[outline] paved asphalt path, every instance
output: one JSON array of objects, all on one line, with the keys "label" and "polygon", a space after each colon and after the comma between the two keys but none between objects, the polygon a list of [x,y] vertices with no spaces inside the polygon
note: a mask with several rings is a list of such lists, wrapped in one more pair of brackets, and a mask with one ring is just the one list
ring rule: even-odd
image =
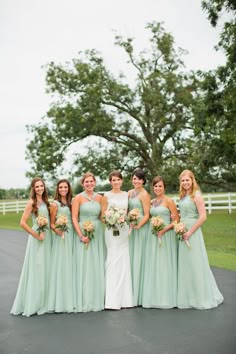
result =
[{"label": "paved asphalt path", "polygon": [[99,312],[68,314],[46,314],[41,316],[35,315],[28,318],[21,316],[14,316],[9,314],[15,295],[23,260],[27,240],[27,236],[24,232],[18,231],[0,230],[0,354],[21,354],[25,353],[32,354],[152,354],[189,354],[227,354],[236,353],[236,272],[228,271],[216,268],[213,269],[218,285],[225,298],[224,304],[215,309],[202,311],[191,309],[184,310],[174,309],[168,310],[135,308],[116,311],[107,310]]}]

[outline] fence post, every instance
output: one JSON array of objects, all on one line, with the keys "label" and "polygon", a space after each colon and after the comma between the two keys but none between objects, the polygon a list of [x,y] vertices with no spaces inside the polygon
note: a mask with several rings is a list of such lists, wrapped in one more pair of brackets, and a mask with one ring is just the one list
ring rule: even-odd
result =
[{"label": "fence post", "polygon": [[6,211],[5,210],[5,203],[3,203],[3,214],[4,216]]},{"label": "fence post", "polygon": [[17,199],[16,204],[16,212],[18,215],[19,211],[19,201]]},{"label": "fence post", "polygon": [[211,206],[211,196],[212,195],[208,194],[208,211],[210,215],[212,211]]},{"label": "fence post", "polygon": [[230,215],[232,212],[232,206],[231,193],[228,193],[229,206],[228,210]]}]

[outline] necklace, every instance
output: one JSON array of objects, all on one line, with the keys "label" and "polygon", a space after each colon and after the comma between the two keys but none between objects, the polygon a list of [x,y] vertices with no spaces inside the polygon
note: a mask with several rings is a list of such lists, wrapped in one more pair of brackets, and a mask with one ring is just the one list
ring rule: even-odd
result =
[{"label": "necklace", "polygon": [[157,207],[163,202],[163,198],[159,200],[156,199],[152,201],[154,202],[152,203],[153,207]]},{"label": "necklace", "polygon": [[140,191],[136,191],[134,190],[131,195],[132,200],[133,199],[137,197],[140,193]]},{"label": "necklace", "polygon": [[64,207],[68,206],[67,202],[65,203],[61,201],[60,200],[61,207]]},{"label": "necklace", "polygon": [[82,193],[87,200],[91,202],[93,202],[96,196],[96,193],[93,192],[92,197],[89,197],[86,192],[84,192]]}]

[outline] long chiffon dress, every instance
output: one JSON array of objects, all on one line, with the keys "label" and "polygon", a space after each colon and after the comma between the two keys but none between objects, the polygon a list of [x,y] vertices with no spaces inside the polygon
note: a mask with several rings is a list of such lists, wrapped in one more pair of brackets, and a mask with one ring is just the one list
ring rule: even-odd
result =
[{"label": "long chiffon dress", "polygon": [[[45,232],[45,239],[41,241],[30,235],[29,234],[24,261],[21,273],[18,287],[15,299],[11,310],[11,314],[16,315],[21,314],[25,316],[29,316],[35,314],[39,315],[47,312],[48,306],[49,280],[50,274],[51,258],[52,236],[49,226]],[[45,216],[48,220],[48,225],[50,225],[49,213],[46,204],[42,203],[39,208],[38,215]],[[36,220],[36,216],[32,213],[33,230],[37,230],[38,226]]]},{"label": "long chiffon dress", "polygon": [[83,242],[82,243],[77,235],[75,235],[74,244],[74,287],[75,311],[77,312],[100,311],[104,309],[105,291],[105,251],[104,230],[104,226],[100,219],[101,208],[100,203],[93,200],[80,204],[79,219],[80,230],[83,230],[82,223],[87,220],[92,221],[95,227],[94,236],[87,247]]},{"label": "long chiffon dress", "polygon": [[49,299],[48,311],[52,312],[74,312],[73,285],[73,249],[74,233],[74,229],[72,225],[71,212],[69,207],[61,205],[61,203],[55,200],[53,202],[57,205],[58,209],[57,212],[57,216],[63,215],[67,216],[68,222],[68,231],[64,233],[64,238],[63,238],[55,233],[53,233],[53,239],[50,282]]},{"label": "long chiffon dress", "polygon": [[[216,282],[209,265],[208,258],[201,229],[199,227],[191,236],[189,239],[190,249],[185,242],[179,242],[178,269],[178,307],[182,309],[185,308],[208,309],[216,307],[223,302],[223,297],[218,288]],[[189,230],[199,217],[197,207],[190,197],[188,195],[179,201],[179,206],[181,217],[181,221],[183,221]]]},{"label": "long chiffon dress", "polygon": [[[145,257],[144,280],[143,293],[142,306],[148,308],[161,308],[165,309],[172,308],[177,306],[177,244],[175,232],[172,229],[164,233],[161,239],[161,244],[160,244],[157,236],[152,233],[151,225],[150,224],[148,233]],[[151,216],[159,216],[164,219],[164,224],[168,226],[171,222],[170,217],[170,210],[166,207],[161,205],[156,207],[152,206],[150,210]]]},{"label": "long chiffon dress", "polygon": [[[113,236],[113,230],[105,228],[105,239],[107,250],[107,256],[105,266],[106,287],[105,294],[105,308],[112,309],[118,309],[132,307],[133,305],[132,285],[130,264],[129,249],[128,228],[127,224],[122,226],[118,226],[119,234],[118,236]],[[125,209],[127,212],[128,204],[128,192],[123,192],[119,193],[107,192],[105,195],[108,201],[108,208],[113,205],[119,208]]]},{"label": "long chiffon dress", "polygon": [[[133,305],[136,306],[142,305],[143,284],[144,262],[146,244],[149,226],[149,223],[147,222],[139,229],[133,229],[129,237],[129,245],[130,259],[132,280],[133,296]],[[129,198],[129,211],[137,207],[140,211],[140,219],[142,219],[144,215],[142,203],[138,197]]]}]

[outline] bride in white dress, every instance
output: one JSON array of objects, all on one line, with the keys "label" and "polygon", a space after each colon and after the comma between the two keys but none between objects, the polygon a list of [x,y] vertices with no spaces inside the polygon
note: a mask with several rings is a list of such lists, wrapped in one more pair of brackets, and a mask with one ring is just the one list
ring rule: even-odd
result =
[{"label": "bride in white dress", "polygon": [[[105,277],[106,281],[105,294],[105,308],[110,309],[118,309],[130,307],[133,307],[132,285],[130,264],[129,251],[128,228],[127,224],[118,227],[119,231],[119,236],[113,236],[113,230],[105,228],[105,241],[107,249],[107,256],[105,266]],[[114,205],[127,211],[128,205],[128,192],[121,191],[122,179],[122,174],[118,171],[114,171],[110,173],[109,178],[112,188],[111,192],[106,192],[102,200],[102,217],[109,207]]]}]

